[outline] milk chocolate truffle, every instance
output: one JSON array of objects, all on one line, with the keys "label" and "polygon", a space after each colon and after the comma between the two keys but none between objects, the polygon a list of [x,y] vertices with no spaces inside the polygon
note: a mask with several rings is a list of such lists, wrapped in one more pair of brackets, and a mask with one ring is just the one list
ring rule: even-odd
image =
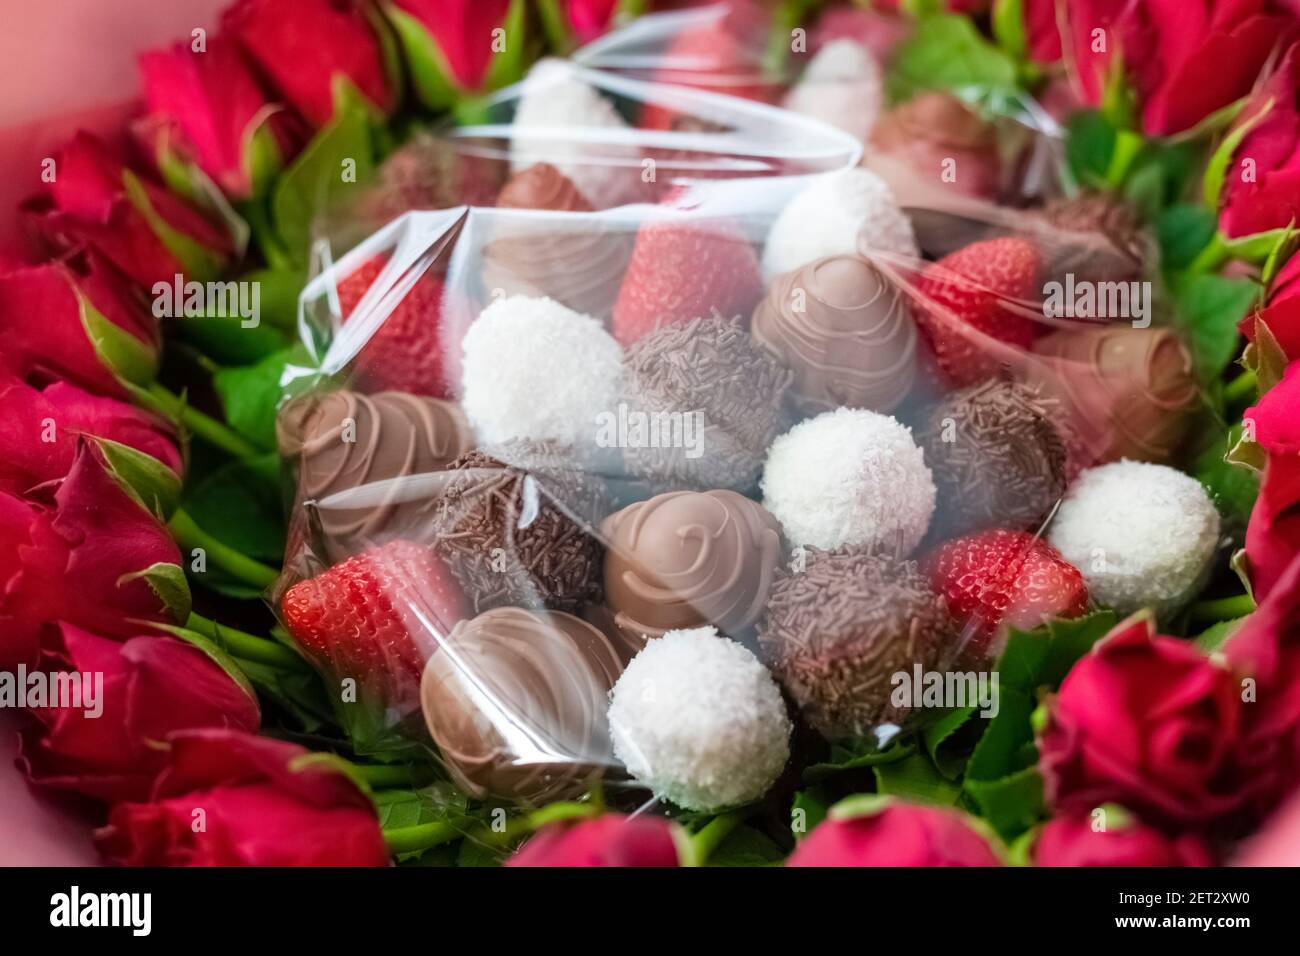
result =
[{"label": "milk chocolate truffle", "polygon": [[505,607],[488,611],[456,625],[427,663],[421,685],[421,701],[426,723],[454,782],[474,798],[496,797],[537,803],[579,795],[593,778],[614,764],[606,716],[607,696],[623,667],[609,640],[590,624],[564,613]]},{"label": "milk chocolate truffle", "polygon": [[[439,471],[473,447],[473,438],[461,408],[456,403],[400,392],[383,392],[367,395],[347,390],[338,390],[299,398],[284,409],[277,424],[281,453],[296,464],[299,501],[317,500],[376,482]],[[380,502],[364,507],[317,507],[321,530],[334,543],[370,537],[391,524],[401,487],[396,483]]]},{"label": "milk chocolate truffle", "polygon": [[1059,330],[1037,340],[1032,349],[1043,361],[1029,367],[1029,377],[1046,394],[1061,400],[1072,435],[1070,452],[1078,464],[1108,463],[1124,458],[1160,463],[1170,460],[1191,426],[1196,412],[1198,393],[1191,354],[1176,334],[1169,329],[1113,325]]},{"label": "milk chocolate truffle", "polygon": [[667,325],[637,340],[627,351],[624,363],[624,411],[627,417],[627,435],[618,437],[628,473],[656,490],[681,488],[749,490],[756,484],[768,446],[787,424],[782,408],[792,374],[768,352],[754,343],[739,319],[715,316]]},{"label": "milk chocolate truffle", "polygon": [[608,546],[604,567],[606,598],[619,628],[632,639],[661,636],[665,631],[711,624],[727,635],[740,636],[753,625],[762,611],[780,556],[780,525],[763,507],[743,496],[725,489],[706,492],[670,492],[631,505],[608,517],[600,528]]},{"label": "milk chocolate truffle", "polygon": [[751,331],[755,339],[794,371],[791,399],[805,416],[845,406],[888,413],[898,406],[912,386],[916,371],[916,327],[901,291],[867,260],[850,254],[819,259],[779,278],[754,312]]},{"label": "milk chocolate truffle", "polygon": [[[631,231],[618,232],[599,220],[583,217],[500,216],[492,219],[492,239],[483,248],[483,285],[491,292],[500,289],[506,295],[548,296],[577,311],[597,315],[609,313],[617,296],[621,278],[631,253],[634,235]],[[498,207],[566,212],[590,212],[591,205],[569,179],[554,166],[540,162],[519,171],[507,183],[497,200]]]},{"label": "milk chocolate truffle", "polygon": [[934,407],[918,437],[936,484],[941,526],[954,535],[992,526],[1031,529],[1046,515],[1065,490],[1067,449],[1054,421],[1064,417],[1059,402],[1043,397],[1035,387],[1008,381],[993,380],[955,392]]},{"label": "milk chocolate truffle", "polygon": [[852,549],[825,552],[809,549],[802,569],[780,569],[759,626],[759,643],[765,661],[801,708],[805,719],[824,736],[832,740],[863,736],[884,723],[901,724],[910,708],[892,703],[893,674],[913,674],[914,664],[925,670],[935,669],[955,638],[956,626],[939,595],[932,590],[914,562],[894,560]]},{"label": "milk chocolate truffle", "polygon": [[529,461],[528,467],[506,463],[481,451],[471,452],[449,465],[445,484],[428,509],[423,529],[438,554],[444,558],[460,582],[475,613],[507,604],[577,612],[586,602],[601,600],[602,546],[593,531],[609,509],[607,488],[598,477],[560,465],[558,455],[548,462],[536,455],[518,456],[508,447],[498,453],[514,461]]},{"label": "milk chocolate truffle", "polygon": [[[865,164],[884,178],[904,203],[910,200],[914,181],[929,187],[942,187],[964,195],[992,198],[998,193],[1000,162],[995,128],[959,99],[948,92],[931,91],[921,93],[885,113],[873,129]],[[942,178],[948,168],[955,174],[952,179]]]}]

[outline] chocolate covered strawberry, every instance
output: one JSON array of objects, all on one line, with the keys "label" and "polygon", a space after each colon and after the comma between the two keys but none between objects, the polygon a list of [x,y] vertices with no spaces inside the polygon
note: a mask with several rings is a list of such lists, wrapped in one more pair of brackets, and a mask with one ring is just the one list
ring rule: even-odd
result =
[{"label": "chocolate covered strawberry", "polygon": [[418,701],[418,687],[426,656],[436,648],[437,640],[465,615],[462,595],[451,573],[429,549],[400,539],[364,552],[290,588],[281,602],[285,624],[304,653],[323,671],[340,682],[349,678],[383,705],[403,706]]},{"label": "chocolate covered strawberry", "polygon": [[991,639],[1001,624],[1028,630],[1052,618],[1076,616],[1086,611],[1089,593],[1082,574],[1045,541],[1025,532],[996,529],[949,540],[929,554],[922,565],[934,589],[945,598],[950,613],[964,623],[971,638],[966,655],[977,657],[988,650]]},{"label": "chocolate covered strawberry", "polygon": [[978,383],[995,375],[1012,350],[1027,350],[1045,326],[1037,320],[1041,313],[1039,281],[1042,261],[1034,245],[1020,238],[1004,237],[972,243],[927,266],[918,280],[915,316],[943,376],[950,385],[960,387]]},{"label": "chocolate covered strawberry", "polygon": [[612,333],[625,346],[662,326],[718,313],[725,317],[740,314],[747,319],[762,294],[758,261],[752,246],[734,225],[719,221],[697,222],[654,221],[641,226],[614,308]]},{"label": "chocolate covered strawberry", "polygon": [[[356,357],[355,368],[361,386],[368,391],[400,391],[440,398],[449,397],[440,333],[443,282],[427,272],[414,283],[370,337]],[[362,264],[339,283],[338,292],[344,324],[361,320],[355,308],[378,278],[386,263],[384,256],[375,256]]]}]

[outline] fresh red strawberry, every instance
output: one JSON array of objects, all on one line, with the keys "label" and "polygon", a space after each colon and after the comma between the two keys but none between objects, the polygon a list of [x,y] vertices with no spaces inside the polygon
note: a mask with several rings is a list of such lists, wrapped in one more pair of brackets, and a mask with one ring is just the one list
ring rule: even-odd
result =
[{"label": "fresh red strawberry", "polygon": [[423,635],[417,630],[426,624],[443,634],[465,615],[462,595],[451,573],[429,549],[410,542],[399,540],[368,550],[290,588],[281,602],[286,625],[301,648],[321,669],[337,679],[354,678],[359,686],[379,695],[385,705],[416,700],[426,654],[421,651],[421,643],[434,647],[438,634]]},{"label": "fresh red strawberry", "polygon": [[1082,574],[1046,542],[1026,532],[994,529],[954,539],[941,545],[925,559],[923,567],[934,589],[943,596],[951,613],[966,624],[973,637],[967,654],[987,651],[990,639],[1002,623],[1020,629],[1030,629],[1052,618],[1076,616],[1087,610],[1088,592]]},{"label": "fresh red strawberry", "polygon": [[723,222],[689,223],[658,221],[641,226],[613,311],[613,336],[625,346],[664,325],[709,316],[715,311],[727,318],[738,314],[748,318],[763,292],[758,263],[753,247],[733,225]]},{"label": "fresh red strawberry", "polygon": [[1027,350],[1045,325],[1035,320],[1041,314],[1039,281],[1041,259],[1033,244],[1019,238],[1005,237],[972,243],[927,266],[918,281],[916,318],[943,374],[954,387],[976,384],[995,375],[1005,356],[995,343],[980,342],[982,335],[1019,350]]},{"label": "fresh red strawberry", "polygon": [[[361,387],[369,391],[394,390],[441,398],[449,397],[440,339],[441,305],[444,291],[443,282],[427,272],[410,289],[365,344],[355,360],[355,367]],[[355,319],[354,309],[382,272],[386,259],[375,255],[339,282],[338,291],[344,324]]]}]

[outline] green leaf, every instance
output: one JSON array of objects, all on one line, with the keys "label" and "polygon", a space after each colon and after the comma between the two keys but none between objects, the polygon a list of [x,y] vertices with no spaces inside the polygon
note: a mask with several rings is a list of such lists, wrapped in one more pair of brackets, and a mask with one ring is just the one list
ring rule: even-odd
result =
[{"label": "green leaf", "polygon": [[1026,58],[1027,45],[1023,13],[1023,0],[995,0],[992,11],[991,22],[992,32],[1000,47],[1014,60],[1021,61]]},{"label": "green leaf", "polygon": [[922,737],[926,752],[943,775],[950,779],[956,779],[962,774],[966,760],[965,755],[949,753],[949,749],[943,745],[966,727],[978,708],[974,706],[967,706],[950,711],[925,728]]},{"label": "green leaf", "polygon": [[305,350],[300,344],[271,354],[253,365],[220,369],[213,377],[213,384],[221,400],[227,423],[236,431],[260,447],[268,450],[276,448],[276,413],[282,397],[281,378],[288,363],[307,361]]},{"label": "green leaf", "polygon": [[335,725],[331,705],[319,676],[311,670],[290,671],[264,664],[240,659],[237,664],[263,697],[270,701],[292,721],[301,733],[316,734]]},{"label": "green leaf", "polygon": [[1236,356],[1239,335],[1237,325],[1258,297],[1260,289],[1252,280],[1228,278],[1210,273],[1186,277],[1174,283],[1173,291],[1177,321],[1187,334],[1198,376],[1204,381],[1217,379]]},{"label": "green leaf", "polygon": [[1164,209],[1156,218],[1154,222],[1156,237],[1161,250],[1162,266],[1166,269],[1175,271],[1188,267],[1213,238],[1217,228],[1217,219],[1212,211],[1197,203],[1179,203]]},{"label": "green leaf", "polygon": [[424,106],[431,111],[444,111],[457,101],[461,92],[452,78],[452,71],[442,51],[426,26],[420,21],[391,3],[384,3],[384,13],[396,32],[408,66],[412,86]]},{"label": "green leaf", "polygon": [[1244,431],[1242,425],[1236,424],[1225,431],[1198,456],[1190,471],[1206,488],[1230,528],[1244,529],[1259,491],[1259,477],[1253,470],[1227,460],[1228,452],[1238,444]]},{"label": "green leaf", "polygon": [[796,792],[791,806],[791,830],[797,841],[802,840],[826,818],[831,802],[825,788],[819,785],[815,785]]},{"label": "green leaf", "polygon": [[502,25],[506,41],[505,48],[500,52],[493,55],[484,82],[484,89],[494,90],[518,81],[525,72],[527,52],[526,44],[522,40],[525,34],[528,11],[524,0],[512,0]]},{"label": "green leaf", "polygon": [[1030,828],[1048,814],[1043,793],[1043,782],[1036,766],[1032,765],[994,780],[967,781],[966,790],[979,808],[982,815],[1004,840],[1009,840]]},{"label": "green leaf", "polygon": [[101,454],[103,462],[113,477],[146,509],[165,522],[179,502],[181,493],[181,478],[169,467],[151,455],[134,448],[109,439],[96,436],[87,436]]},{"label": "green leaf", "polygon": [[1208,628],[1194,639],[1193,643],[1199,648],[1209,654],[1216,652],[1247,619],[1249,615],[1216,623]]},{"label": "green leaf", "polygon": [[167,628],[167,632],[185,641],[203,652],[252,698],[256,698],[256,691],[253,684],[238,663],[220,647],[204,634],[186,628]]},{"label": "green leaf", "polygon": [[133,385],[146,386],[155,379],[158,368],[158,351],[112,322],[96,309],[80,290],[76,290],[83,328],[97,355],[118,378]]},{"label": "green leaf", "polygon": [[832,744],[830,758],[826,761],[811,765],[804,770],[803,778],[806,783],[814,783],[845,771],[866,768],[903,759],[913,753],[911,745],[893,744],[883,750],[877,749],[873,741],[863,740]]},{"label": "green leaf", "polygon": [[932,89],[954,90],[964,87],[1015,88],[1016,66],[1010,57],[986,41],[968,18],[959,15],[941,14],[926,17],[918,21],[910,37],[898,47],[891,61],[887,81],[890,97],[895,102],[905,101],[920,91]]},{"label": "green leaf", "polygon": [[1118,132],[1098,111],[1081,111],[1071,116],[1066,124],[1065,154],[1068,167],[1075,181],[1094,186],[1104,186],[1118,139]]},{"label": "green leaf", "polygon": [[281,242],[296,263],[306,264],[312,236],[312,225],[317,216],[356,184],[343,179],[345,160],[355,162],[356,183],[363,182],[372,173],[375,158],[372,128],[372,111],[358,95],[346,97],[330,123],[321,129],[288,169],[283,173],[271,194],[271,218]]},{"label": "green leaf", "polygon": [[134,580],[143,579],[162,603],[170,616],[177,622],[184,622],[189,616],[191,608],[191,596],[184,572],[179,565],[165,562],[158,562],[142,570],[125,575],[118,582],[119,586]]},{"label": "green leaf", "polygon": [[1209,159],[1203,179],[1202,199],[1205,206],[1212,210],[1218,211],[1223,187],[1228,169],[1239,146],[1249,132],[1271,111],[1273,104],[1271,100],[1243,121],[1225,137]]},{"label": "green leaf", "polygon": [[272,453],[257,462],[226,462],[187,489],[184,501],[186,510],[197,524],[224,544],[253,559],[274,564],[280,563],[286,532],[278,483],[272,476],[279,457]]},{"label": "green leaf", "polygon": [[918,753],[900,761],[873,767],[878,793],[895,796],[917,802],[947,806],[955,805],[962,787],[946,778],[925,755]]},{"label": "green leaf", "polygon": [[741,867],[774,866],[782,863],[785,855],[781,848],[770,838],[754,827],[741,825],[731,832],[710,854],[706,865],[710,867]]}]

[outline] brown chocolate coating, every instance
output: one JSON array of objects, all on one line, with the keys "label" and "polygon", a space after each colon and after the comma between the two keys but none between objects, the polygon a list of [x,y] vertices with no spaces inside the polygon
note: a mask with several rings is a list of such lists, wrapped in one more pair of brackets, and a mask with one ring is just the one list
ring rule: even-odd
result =
[{"label": "brown chocolate coating", "polygon": [[457,576],[475,612],[506,605],[577,611],[587,602],[601,600],[602,546],[593,531],[608,510],[608,491],[601,479],[583,472],[545,463],[541,457],[528,457],[539,464],[520,468],[476,450],[450,464],[445,484],[425,509],[422,533]]},{"label": "brown chocolate coating", "polygon": [[632,639],[661,636],[665,631],[713,624],[726,635],[739,636],[751,627],[761,613],[780,558],[780,527],[775,518],[756,502],[729,490],[669,492],[631,505],[608,517],[600,528],[608,546],[604,568],[606,596],[618,627]]},{"label": "brown chocolate coating", "polygon": [[[890,183],[902,204],[921,197],[915,193],[919,186],[974,196],[991,198],[997,195],[1001,165],[995,128],[964,102],[949,92],[929,91],[917,95],[884,113],[872,130],[864,164]],[[956,179],[950,182],[941,179],[944,161],[955,160]]]},{"label": "brown chocolate coating", "polygon": [[917,437],[937,486],[941,525],[946,533],[955,535],[992,526],[1031,529],[1043,519],[1066,489],[1066,445],[1054,422],[1064,416],[1059,402],[1042,397],[1035,387],[1008,381],[993,380],[952,393],[933,408]]},{"label": "brown chocolate coating", "polygon": [[[299,501],[316,501],[375,482],[440,471],[473,446],[473,435],[458,404],[401,392],[383,392],[367,395],[345,389],[299,398],[284,409],[277,424],[281,453],[296,463]],[[384,501],[365,507],[316,507],[322,533],[335,545],[369,538],[392,525],[400,489],[396,484]]]},{"label": "brown chocolate coating", "polygon": [[1095,194],[1051,200],[1036,216],[1050,229],[1040,234],[1038,244],[1043,255],[1045,280],[1062,281],[1066,273],[1072,273],[1077,281],[1133,281],[1142,279],[1147,258],[1154,255],[1152,239],[1143,229],[1139,214],[1131,205],[1104,195]]},{"label": "brown chocolate coating", "polygon": [[[750,490],[757,482],[769,444],[788,424],[782,407],[792,375],[777,359],[753,342],[739,319],[714,316],[666,325],[636,341],[626,352],[624,401],[629,417],[643,414],[650,425],[643,440],[628,439],[622,453],[628,474],[647,483],[653,491],[685,488]],[[663,425],[681,422],[681,440],[662,441]],[[657,434],[661,447],[651,447]],[[687,442],[687,425],[693,437]]]},{"label": "brown chocolate coating", "polygon": [[859,256],[845,255],[820,259],[778,278],[752,317],[752,336],[794,371],[791,397],[802,413],[812,415],[843,406],[888,413],[900,404],[912,386],[916,371],[916,326],[900,290],[872,264]]},{"label": "brown chocolate coating", "polygon": [[813,727],[830,740],[864,736],[883,723],[901,724],[909,710],[891,703],[894,673],[912,673],[914,663],[932,670],[950,649],[958,627],[913,561],[900,561],[848,548],[829,552],[809,550],[803,570],[779,570],[759,627],[759,642],[765,661],[802,709],[803,715]]},{"label": "brown chocolate coating", "polygon": [[1028,378],[1046,394],[1062,401],[1076,466],[1104,463],[1124,458],[1161,463],[1171,460],[1193,422],[1198,402],[1198,388],[1190,352],[1175,333],[1165,328],[1134,328],[1128,324],[1057,330],[1037,341],[1032,350],[1043,360],[1028,367]]},{"label": "brown chocolate coating", "polygon": [[610,641],[600,631],[578,618],[562,613],[502,607],[458,623],[427,663],[421,685],[421,702],[427,726],[456,785],[475,798],[494,797],[536,803],[575,796],[614,762],[606,720],[607,696],[623,667]]},{"label": "brown chocolate coating", "polygon": [[[584,314],[601,315],[609,312],[618,293],[619,284],[631,252],[634,235],[629,231],[618,232],[592,218],[498,216],[492,220],[491,240],[483,247],[483,285],[490,294],[499,289],[506,295],[548,296]],[[575,185],[554,166],[539,162],[513,175],[497,198],[498,207],[566,212],[590,212],[592,207]]]}]

